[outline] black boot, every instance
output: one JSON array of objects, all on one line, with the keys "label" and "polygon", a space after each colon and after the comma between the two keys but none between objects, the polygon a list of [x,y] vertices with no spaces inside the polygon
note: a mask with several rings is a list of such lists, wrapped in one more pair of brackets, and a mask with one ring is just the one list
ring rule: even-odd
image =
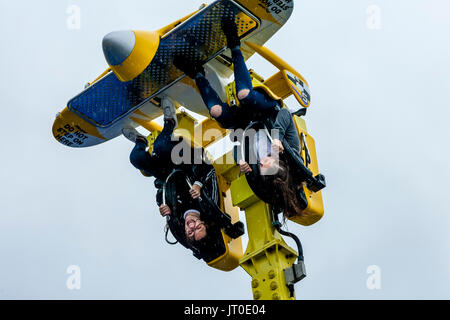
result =
[{"label": "black boot", "polygon": [[227,39],[227,45],[229,49],[234,48],[238,46],[240,46],[240,41],[236,24],[234,18],[228,17],[224,17],[221,22],[222,29]]},{"label": "black boot", "polygon": [[200,73],[205,76],[205,72],[203,66],[199,63],[197,63],[190,61],[184,57],[180,55],[176,55],[178,56],[175,56],[173,62],[174,66],[183,72],[191,78],[194,79],[197,74]]}]

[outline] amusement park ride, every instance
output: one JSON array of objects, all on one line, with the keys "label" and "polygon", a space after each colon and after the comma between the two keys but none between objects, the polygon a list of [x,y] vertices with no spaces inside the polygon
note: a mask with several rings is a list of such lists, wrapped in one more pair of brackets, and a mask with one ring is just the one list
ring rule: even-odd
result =
[{"label": "amusement park ride", "polygon": [[[74,148],[94,146],[120,136],[124,127],[143,127],[150,132],[148,139],[150,144],[162,129],[155,119],[163,114],[162,103],[173,103],[177,108],[178,126],[174,133],[190,141],[192,145],[205,148],[230,135],[230,131],[220,127],[216,121],[210,118],[195,83],[173,64],[174,57],[180,55],[203,63],[207,78],[219,95],[234,108],[239,108],[233,81],[229,80],[233,73],[230,50],[226,47],[226,38],[221,28],[221,18],[230,17],[235,19],[245,61],[256,53],[275,66],[279,71],[265,80],[250,69],[253,86],[263,88],[283,100],[293,95],[300,106],[300,110],[292,115],[301,143],[301,157],[306,160],[298,165],[298,170],[294,171],[299,177],[307,202],[303,215],[290,217],[291,221],[306,226],[312,225],[322,218],[324,210],[321,189],[325,188],[325,178],[319,174],[314,140],[307,131],[304,116],[310,104],[310,96],[307,81],[292,67],[263,45],[287,22],[293,10],[294,0],[217,0],[208,5],[203,5],[195,12],[156,31],[124,31],[114,32],[106,36],[103,43],[109,68],[92,82],[87,84],[85,90],[70,100],[67,105],[56,117],[53,127],[53,135],[60,143]],[[296,236],[281,229],[281,225],[267,195],[259,193],[248,175],[241,174],[234,156],[235,148],[226,154],[210,161],[215,170],[219,197],[218,208],[229,221],[223,223],[221,245],[215,257],[204,260],[210,267],[229,272],[240,266],[250,275],[253,298],[259,300],[295,300],[294,284],[307,276],[300,242]],[[248,245],[244,253],[241,238],[244,231],[239,220],[239,209],[245,211],[248,239]],[[201,124],[180,108],[180,106],[207,117]],[[293,237],[299,247],[295,250],[286,244],[282,235]],[[105,45],[118,51],[114,56],[105,50]]]}]

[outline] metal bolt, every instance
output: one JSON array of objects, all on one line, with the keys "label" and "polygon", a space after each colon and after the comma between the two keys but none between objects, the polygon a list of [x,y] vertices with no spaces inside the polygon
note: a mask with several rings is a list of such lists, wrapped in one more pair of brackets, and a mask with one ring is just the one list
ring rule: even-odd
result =
[{"label": "metal bolt", "polygon": [[274,270],[270,270],[268,274],[270,279],[271,279],[275,278],[276,274]]},{"label": "metal bolt", "polygon": [[272,281],[270,285],[271,290],[274,290],[278,288],[278,283],[276,281]]},{"label": "metal bolt", "polygon": [[279,294],[278,293],[274,293],[272,296],[272,299],[275,300],[280,300],[281,299]]},{"label": "metal bolt", "polygon": [[262,295],[260,291],[255,291],[254,294],[254,299],[256,300],[260,299]]},{"label": "metal bolt", "polygon": [[259,281],[257,279],[253,279],[251,283],[253,288],[257,288],[259,285]]}]

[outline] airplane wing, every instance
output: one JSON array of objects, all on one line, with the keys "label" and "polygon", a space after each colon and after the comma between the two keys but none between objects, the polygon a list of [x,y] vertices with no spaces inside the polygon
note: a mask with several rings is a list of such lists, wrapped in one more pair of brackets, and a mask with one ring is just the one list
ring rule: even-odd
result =
[{"label": "airplane wing", "polygon": [[[211,77],[215,78],[214,85],[220,92],[222,81],[232,74],[229,54],[226,50],[226,38],[220,27],[220,22],[223,16],[236,16],[240,38],[262,45],[282,27],[292,13],[294,0],[277,0],[273,1],[263,0],[217,0],[197,12],[162,36],[154,58],[141,74],[129,82],[121,82],[114,72],[110,71],[68,102],[67,107],[57,115],[53,127],[53,135],[62,144],[72,147],[87,147],[99,144],[121,135],[122,128],[126,125],[135,127],[156,118],[162,114],[159,97],[162,93],[167,94],[190,110],[206,115],[206,110],[194,83],[173,65],[174,55],[182,54],[199,61],[205,61]],[[243,43],[242,50],[246,60],[255,52]]]}]

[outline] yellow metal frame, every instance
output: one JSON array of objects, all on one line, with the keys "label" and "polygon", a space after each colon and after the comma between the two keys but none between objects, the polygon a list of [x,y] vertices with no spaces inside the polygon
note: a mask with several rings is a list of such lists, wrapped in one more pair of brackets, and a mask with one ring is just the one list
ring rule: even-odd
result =
[{"label": "yellow metal frame", "polygon": [[306,79],[296,70],[280,57],[268,48],[247,41],[244,43],[273,65],[280,70],[280,71],[265,81],[262,81],[263,85],[267,87],[266,91],[270,90],[274,95],[279,97],[284,100],[293,94],[298,102],[304,107],[309,107],[310,101],[307,105],[301,98],[295,88],[299,91],[295,84],[290,81],[287,76],[287,72],[291,73],[300,80],[308,87],[310,87]]},{"label": "yellow metal frame", "polygon": [[[305,183],[303,183],[303,187],[308,203],[307,209],[303,210],[304,216],[293,216],[288,219],[292,221],[305,226],[309,226],[319,221],[324,216],[324,207],[322,195],[322,191],[313,192],[307,188]],[[311,163],[307,166],[315,176],[319,174],[318,164],[315,144],[315,140],[311,137],[307,131],[305,122],[301,117],[294,116],[294,122],[300,138],[301,146],[301,156],[306,160],[306,150],[308,150],[310,155]],[[303,133],[305,141],[301,138]]]},{"label": "yellow metal frame", "polygon": [[[293,266],[299,254],[288,246],[272,224],[273,220],[270,206],[258,198],[251,189],[244,175],[240,176],[238,166],[227,165],[220,173],[229,182],[233,204],[245,211],[249,242],[244,255],[240,261],[240,266],[253,278],[251,283],[254,300],[290,300],[295,299],[295,294],[292,295],[287,286],[284,270]],[[254,88],[263,90],[276,100],[283,100],[294,94],[298,102],[304,107],[309,107],[310,103],[306,104],[292,86],[294,85],[287,76],[287,72],[290,72],[308,86],[306,79],[292,67],[270,50],[252,43],[246,42],[248,46],[254,50],[280,70],[266,81],[252,70],[249,70]],[[308,226],[314,224],[322,218],[324,211],[322,192],[313,192],[306,187],[304,182],[303,187],[309,204],[301,216],[294,216],[288,219],[301,225]],[[307,149],[312,162],[307,166],[315,176],[319,173],[314,139],[308,134],[305,121],[298,116],[293,117],[301,143],[302,156],[305,160]],[[225,87],[228,104],[239,106],[234,81]]]},{"label": "yellow metal frame", "polygon": [[239,262],[241,266],[252,278],[251,286],[254,300],[295,300],[295,295],[291,297],[284,274],[284,270],[292,266],[298,256],[296,251],[288,246],[280,235],[275,229],[272,224],[273,220],[270,206],[265,203],[256,196],[250,188],[244,175],[232,181],[231,186],[231,192],[233,201],[233,205],[239,206],[245,212],[249,242],[244,255]]}]

